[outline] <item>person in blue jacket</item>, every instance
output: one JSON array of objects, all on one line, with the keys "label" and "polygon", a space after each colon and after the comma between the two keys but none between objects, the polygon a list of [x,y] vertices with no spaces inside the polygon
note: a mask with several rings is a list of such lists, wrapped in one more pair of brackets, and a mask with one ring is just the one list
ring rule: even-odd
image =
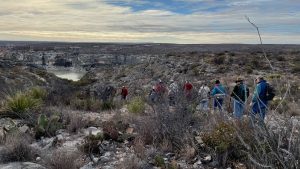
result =
[{"label": "person in blue jacket", "polygon": [[217,108],[221,111],[222,111],[222,107],[224,99],[226,94],[225,89],[222,84],[221,84],[219,80],[216,80],[215,85],[212,91],[211,90],[211,94],[214,98],[214,110],[218,109]]},{"label": "person in blue jacket", "polygon": [[267,97],[266,99],[268,83],[264,79],[262,76],[260,76],[255,79],[256,85],[253,96],[252,101],[250,105],[252,106],[251,119],[253,123],[257,114],[259,115],[259,120],[261,124],[263,124],[266,113],[268,102]]}]

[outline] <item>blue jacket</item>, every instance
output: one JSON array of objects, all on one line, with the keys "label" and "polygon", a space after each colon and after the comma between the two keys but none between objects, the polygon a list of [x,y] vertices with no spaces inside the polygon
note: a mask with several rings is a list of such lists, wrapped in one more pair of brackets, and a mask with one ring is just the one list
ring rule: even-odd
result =
[{"label": "blue jacket", "polygon": [[215,86],[212,91],[211,94],[213,96],[215,96],[217,94],[224,94],[225,95],[226,94],[225,89],[220,83],[219,85],[215,85]]},{"label": "blue jacket", "polygon": [[252,100],[253,104],[253,109],[254,111],[258,111],[260,109],[265,109],[267,107],[268,103],[268,101],[265,96],[266,96],[267,90],[267,85],[268,85],[266,81],[264,80],[261,81],[257,84],[255,89],[254,92]]}]

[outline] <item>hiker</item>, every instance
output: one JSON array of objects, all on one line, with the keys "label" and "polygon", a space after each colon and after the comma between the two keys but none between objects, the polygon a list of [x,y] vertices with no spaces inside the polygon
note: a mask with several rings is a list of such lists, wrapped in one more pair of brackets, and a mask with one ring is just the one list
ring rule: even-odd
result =
[{"label": "hiker", "polygon": [[272,100],[275,95],[273,87],[270,86],[267,82],[262,76],[260,76],[255,79],[256,85],[253,96],[251,104],[250,104],[252,108],[251,116],[252,124],[255,120],[255,118],[258,113],[259,116],[259,120],[260,124],[264,124],[264,120],[266,115],[266,112],[269,100]]},{"label": "hiker", "polygon": [[192,93],[193,85],[188,81],[186,81],[184,85],[184,93],[186,97],[186,99],[190,101],[192,98]]},{"label": "hiker", "polygon": [[223,103],[226,93],[225,94],[225,89],[222,84],[221,84],[219,80],[216,80],[215,85],[212,91],[211,90],[211,94],[214,98],[214,110],[218,109],[217,108],[222,112],[222,107]]},{"label": "hiker", "polygon": [[167,89],[165,85],[162,81],[163,80],[158,80],[160,81],[156,84],[155,89],[156,94],[157,92],[158,99],[160,102],[164,100],[165,96],[167,93]]},{"label": "hiker", "polygon": [[169,100],[169,104],[173,106],[176,104],[176,96],[178,95],[179,89],[179,88],[176,82],[174,82],[174,80],[169,81],[171,82],[170,86],[169,87],[169,94],[168,92]]},{"label": "hiker", "polygon": [[206,83],[205,84],[201,86],[198,92],[198,95],[200,102],[199,106],[200,110],[205,111],[209,110],[208,109],[208,104],[209,100],[210,90]]},{"label": "hiker", "polygon": [[157,93],[155,89],[155,86],[153,86],[149,94],[149,99],[151,102],[152,103],[156,103],[157,101],[157,96],[158,98]]},{"label": "hiker", "polygon": [[121,98],[122,100],[126,100],[128,94],[128,90],[124,85],[121,90]]},{"label": "hiker", "polygon": [[236,81],[236,84],[231,94],[231,96],[233,99],[233,107],[234,111],[233,114],[236,119],[241,120],[243,116],[245,105],[246,102],[248,97],[249,97],[249,89],[244,82],[243,78],[242,77],[238,77]]}]

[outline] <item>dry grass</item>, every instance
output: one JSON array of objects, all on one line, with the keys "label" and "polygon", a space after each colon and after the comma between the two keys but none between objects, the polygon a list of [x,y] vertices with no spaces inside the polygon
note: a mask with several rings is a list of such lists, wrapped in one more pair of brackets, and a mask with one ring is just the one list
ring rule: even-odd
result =
[{"label": "dry grass", "polygon": [[3,162],[7,162],[26,161],[34,161],[37,155],[38,155],[38,151],[34,149],[30,146],[31,138],[27,135],[19,133],[15,132],[17,133],[11,133],[6,136],[6,139],[4,143],[4,150],[0,152],[0,161]]},{"label": "dry grass", "polygon": [[47,157],[46,158],[45,162],[47,167],[50,169],[78,169],[83,166],[83,162],[81,158],[82,154],[78,151],[57,150],[56,150],[49,156]]},{"label": "dry grass", "polygon": [[68,112],[64,117],[66,121],[67,125],[67,130],[72,133],[76,133],[77,132],[81,129],[85,128],[89,126],[89,124],[88,120],[83,118],[83,115],[76,113]]}]

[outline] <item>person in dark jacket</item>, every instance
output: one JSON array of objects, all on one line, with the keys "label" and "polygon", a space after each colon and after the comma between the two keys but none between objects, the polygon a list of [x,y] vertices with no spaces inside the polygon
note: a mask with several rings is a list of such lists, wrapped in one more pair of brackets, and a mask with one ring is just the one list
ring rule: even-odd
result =
[{"label": "person in dark jacket", "polygon": [[260,76],[255,79],[256,84],[256,88],[255,88],[251,104],[250,104],[252,107],[251,119],[253,123],[257,114],[259,115],[259,120],[261,124],[263,124],[266,113],[267,105],[268,105],[268,101],[266,97],[268,84],[265,79],[261,76]]},{"label": "person in dark jacket", "polygon": [[236,84],[234,88],[232,94],[231,92],[231,96],[233,99],[233,105],[234,111],[233,113],[234,117],[240,120],[242,119],[244,111],[246,101],[249,96],[249,88],[244,84],[244,80],[240,77],[238,77],[236,81]]},{"label": "person in dark jacket", "polygon": [[128,90],[124,85],[121,90],[121,99],[126,100],[128,94]]}]

